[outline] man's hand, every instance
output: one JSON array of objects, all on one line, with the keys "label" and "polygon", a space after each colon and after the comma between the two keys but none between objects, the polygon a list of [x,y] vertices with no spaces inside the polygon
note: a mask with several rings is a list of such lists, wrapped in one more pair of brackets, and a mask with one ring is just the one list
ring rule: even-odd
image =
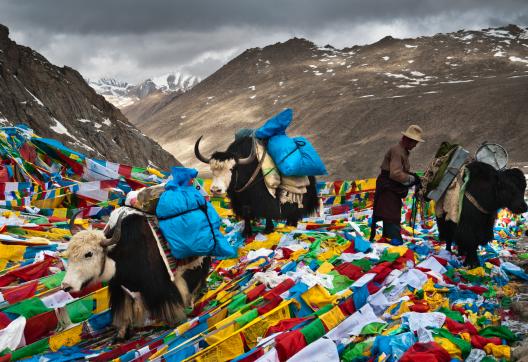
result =
[{"label": "man's hand", "polygon": [[419,175],[415,173],[410,173],[411,179],[410,187],[411,186],[416,186],[417,189],[421,188],[421,179]]}]

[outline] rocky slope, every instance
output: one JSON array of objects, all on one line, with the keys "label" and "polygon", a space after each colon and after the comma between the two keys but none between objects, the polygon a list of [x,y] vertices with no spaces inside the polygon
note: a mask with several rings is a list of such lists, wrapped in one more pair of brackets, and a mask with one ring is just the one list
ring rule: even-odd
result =
[{"label": "rocky slope", "polygon": [[76,70],[66,66],[61,68],[51,64],[41,55],[29,48],[17,44],[9,38],[9,31],[6,26],[0,25],[0,124],[4,126],[26,123],[41,136],[59,139],[67,146],[93,157],[103,158],[111,161],[140,166],[153,164],[163,168],[167,168],[178,163],[174,157],[132,125],[120,111],[93,90]]},{"label": "rocky slope", "polygon": [[331,178],[352,178],[376,176],[385,150],[400,137],[400,132],[413,122],[424,127],[427,142],[414,150],[411,161],[415,168],[423,168],[443,140],[458,142],[473,152],[482,141],[502,143],[508,150],[512,161],[523,162],[528,158],[528,30],[512,25],[504,28],[457,32],[413,39],[383,38],[375,44],[339,49],[328,46],[320,49],[307,40],[294,38],[286,42],[247,50],[189,91],[160,106],[148,116],[135,120],[137,126],[145,133],[159,142],[185,164],[203,167],[193,157],[193,144],[200,135],[205,135],[204,154],[227,146],[237,128],[259,126],[269,117],[285,107],[295,109],[295,118],[289,129],[289,135],[304,135],[312,141],[327,164]]}]

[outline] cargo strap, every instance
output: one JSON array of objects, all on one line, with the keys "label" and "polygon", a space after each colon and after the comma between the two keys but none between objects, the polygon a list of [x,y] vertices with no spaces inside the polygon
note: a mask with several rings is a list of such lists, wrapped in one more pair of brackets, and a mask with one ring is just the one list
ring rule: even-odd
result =
[{"label": "cargo strap", "polygon": [[[246,190],[255,180],[258,174],[261,169],[264,162],[266,150],[265,151],[262,156],[262,157],[252,175],[248,181],[242,188],[234,190],[236,191],[234,192],[242,192]],[[301,149],[299,148],[302,147],[306,145],[307,144],[303,141],[297,140],[295,141],[296,147],[281,159],[278,163],[279,164],[283,162],[285,160],[296,151]],[[256,148],[256,144],[252,144],[254,145],[252,146]],[[261,177],[263,178],[266,176],[264,175]],[[237,171],[237,175],[238,177],[238,173]],[[256,142],[255,139],[254,142]],[[271,169],[270,172],[272,171]],[[236,181],[235,184],[236,186]]]},{"label": "cargo strap", "polygon": [[[250,178],[247,182],[243,187],[239,189],[235,189],[235,192],[242,192],[246,190],[255,180],[264,162],[265,157],[264,153],[258,163],[258,164]],[[252,146],[255,150],[251,152],[256,152],[256,141],[254,138]],[[237,172],[237,177],[238,175],[238,170]],[[236,182],[235,185],[236,187]]]},{"label": "cargo strap", "polygon": [[181,259],[176,259],[171,253],[167,243],[164,239],[158,224],[156,217],[152,216],[147,216],[148,224],[154,236],[160,254],[166,267],[168,273],[172,282],[175,280],[174,271],[177,267],[183,266],[195,261],[198,257],[192,257]]},{"label": "cargo strap", "polygon": [[468,191],[465,191],[464,194],[465,197],[469,200],[472,205],[476,207],[479,211],[485,214],[491,214],[483,208],[474,197],[475,196],[471,195]]}]

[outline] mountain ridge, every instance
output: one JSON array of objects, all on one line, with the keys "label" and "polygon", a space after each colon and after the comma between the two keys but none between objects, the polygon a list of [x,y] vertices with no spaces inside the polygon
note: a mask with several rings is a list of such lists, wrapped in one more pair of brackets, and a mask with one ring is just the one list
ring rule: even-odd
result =
[{"label": "mountain ridge", "polygon": [[70,148],[96,158],[104,158],[110,161],[139,166],[154,165],[166,169],[179,163],[174,157],[132,125],[120,111],[89,87],[78,71],[68,66],[58,67],[52,64],[43,56],[30,48],[16,43],[9,38],[9,29],[0,24],[0,123],[4,126],[12,126],[23,122],[41,136],[58,139]]},{"label": "mountain ridge", "polygon": [[385,150],[399,139],[400,133],[411,123],[420,124],[424,129],[427,141],[412,153],[411,160],[415,168],[424,168],[443,140],[460,143],[472,152],[484,141],[501,143],[509,150],[512,162],[524,162],[528,139],[528,103],[528,30],[514,25],[504,27],[462,31],[404,39],[385,37],[374,43],[337,49],[330,46],[318,47],[309,40],[297,38],[260,48],[247,49],[189,91],[174,98],[145,117],[133,121],[144,133],[154,138],[186,164],[205,171],[206,167],[198,162],[193,155],[194,141],[204,134],[203,149],[204,154],[227,147],[237,128],[255,128],[285,107],[294,108],[294,119],[288,130],[289,135],[302,135],[310,139],[327,164],[331,177],[344,178],[373,177],[377,175]]}]

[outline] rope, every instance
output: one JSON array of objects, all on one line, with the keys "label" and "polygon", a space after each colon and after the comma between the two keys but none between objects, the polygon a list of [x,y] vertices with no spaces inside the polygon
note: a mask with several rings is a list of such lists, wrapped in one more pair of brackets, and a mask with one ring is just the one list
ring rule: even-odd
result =
[{"label": "rope", "polygon": [[[257,176],[259,171],[262,167],[265,158],[266,150],[265,149],[261,159],[254,172],[249,180],[243,188],[234,191],[237,192],[242,192],[246,190],[255,180],[256,176]],[[276,165],[281,163],[287,159],[291,155],[296,151],[306,144],[304,141],[296,140],[295,143],[296,147],[281,159],[279,162],[275,163]],[[267,175],[275,170],[276,166],[260,177],[259,180],[264,179]],[[255,143],[253,147],[256,147]],[[256,142],[254,138],[254,142]],[[280,174],[280,169],[279,172]]]},{"label": "rope", "polygon": [[474,206],[481,212],[485,214],[490,214],[490,212],[489,212],[480,205],[473,195],[470,194],[469,191],[465,191],[464,194],[464,195],[468,200]]}]

